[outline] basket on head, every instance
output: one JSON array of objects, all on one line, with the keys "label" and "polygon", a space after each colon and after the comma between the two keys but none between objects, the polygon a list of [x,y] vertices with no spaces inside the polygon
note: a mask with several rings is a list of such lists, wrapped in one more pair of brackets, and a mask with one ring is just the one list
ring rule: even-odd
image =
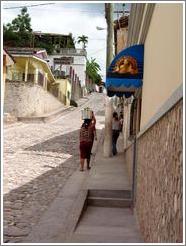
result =
[{"label": "basket on head", "polygon": [[93,118],[92,117],[92,110],[91,109],[87,107],[88,108],[83,108],[85,109],[81,110],[82,116],[82,120],[89,119]]}]

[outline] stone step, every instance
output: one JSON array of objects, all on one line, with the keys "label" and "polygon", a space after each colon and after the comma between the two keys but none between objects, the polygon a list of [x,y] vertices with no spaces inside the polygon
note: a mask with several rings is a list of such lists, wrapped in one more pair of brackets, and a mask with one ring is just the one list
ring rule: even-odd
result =
[{"label": "stone step", "polygon": [[123,198],[115,198],[101,197],[97,197],[89,196],[87,199],[87,205],[90,206],[105,207],[109,207],[124,208],[131,207],[132,203],[132,201],[131,199]]},{"label": "stone step", "polygon": [[111,198],[131,198],[132,194],[131,190],[106,190],[94,189],[90,189],[92,190],[88,190],[88,196],[92,197],[96,197]]},{"label": "stone step", "polygon": [[136,220],[132,211],[130,208],[119,208],[99,207],[89,206],[85,212],[79,224],[73,234],[68,243],[123,243],[139,243],[143,242],[137,225]]},{"label": "stone step", "polygon": [[129,235],[123,236],[113,235],[112,231],[110,234],[110,235],[90,234],[74,234],[72,238],[67,242],[70,243],[82,243],[86,244],[95,243],[99,244],[100,243],[113,243],[111,244],[120,243],[122,244],[127,243],[143,243],[143,241],[139,236],[133,235]]}]

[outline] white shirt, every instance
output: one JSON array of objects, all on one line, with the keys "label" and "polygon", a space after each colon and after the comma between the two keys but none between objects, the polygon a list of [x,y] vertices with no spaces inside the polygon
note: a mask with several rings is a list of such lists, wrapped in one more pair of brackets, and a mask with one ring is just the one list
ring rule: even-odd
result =
[{"label": "white shirt", "polygon": [[118,119],[118,121],[114,119],[112,121],[112,130],[120,130],[120,123]]}]

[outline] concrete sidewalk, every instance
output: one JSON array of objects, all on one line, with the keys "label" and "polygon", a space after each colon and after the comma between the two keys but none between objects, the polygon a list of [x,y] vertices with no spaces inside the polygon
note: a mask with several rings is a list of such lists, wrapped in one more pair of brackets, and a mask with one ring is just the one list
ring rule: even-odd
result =
[{"label": "concrete sidewalk", "polygon": [[123,142],[121,134],[118,140],[118,154],[110,158],[103,157],[103,139],[101,140],[90,174],[89,178],[86,183],[84,189],[88,190],[87,205],[75,230],[71,235],[67,242],[78,243],[138,243],[143,242],[141,235],[140,235],[138,226],[131,207],[131,186],[129,183],[126,166],[124,162],[124,154],[122,150]]},{"label": "concrete sidewalk", "polygon": [[117,155],[109,158],[105,158],[103,155],[103,137],[101,140],[99,148],[94,161],[92,170],[90,171],[91,176],[87,184],[87,189],[91,190],[91,189],[112,190],[130,190],[131,188],[129,184],[128,176],[126,167],[124,163],[124,154],[122,148],[123,144],[122,143],[123,140],[120,134],[117,145],[118,153]]},{"label": "concrete sidewalk", "polygon": [[[128,179],[122,151],[122,138],[120,137],[118,144],[118,155],[114,157],[108,158],[103,157],[103,130],[98,133],[99,140],[94,146],[93,153],[97,152],[93,157],[91,163],[92,167],[90,171],[79,172],[79,169],[72,175],[57,197],[34,228],[28,237],[25,242],[34,243],[138,243],[143,242],[132,210],[126,201],[130,201],[130,194],[131,188]],[[98,203],[94,202],[88,202],[90,193],[91,191],[93,195],[98,194]]]}]

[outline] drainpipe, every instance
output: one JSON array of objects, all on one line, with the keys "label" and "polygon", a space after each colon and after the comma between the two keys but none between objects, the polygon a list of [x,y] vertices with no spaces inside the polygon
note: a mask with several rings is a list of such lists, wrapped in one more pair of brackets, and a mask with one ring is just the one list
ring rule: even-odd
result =
[{"label": "drainpipe", "polygon": [[[112,98],[110,98],[107,96],[106,95],[105,104],[105,129],[104,138],[103,149],[104,157],[111,157],[112,155],[112,119],[113,107]],[[114,4],[112,3],[105,3],[105,16],[107,24],[107,51],[106,68],[108,69],[109,66],[112,61],[113,57],[113,40],[114,36],[113,19],[113,14]]]},{"label": "drainpipe", "polygon": [[136,133],[134,137],[133,153],[133,174],[132,189],[132,204],[134,208],[134,204],[136,199],[136,193],[135,195],[136,189],[136,155],[137,157],[136,152],[137,147],[136,144],[137,146],[136,141]]}]

